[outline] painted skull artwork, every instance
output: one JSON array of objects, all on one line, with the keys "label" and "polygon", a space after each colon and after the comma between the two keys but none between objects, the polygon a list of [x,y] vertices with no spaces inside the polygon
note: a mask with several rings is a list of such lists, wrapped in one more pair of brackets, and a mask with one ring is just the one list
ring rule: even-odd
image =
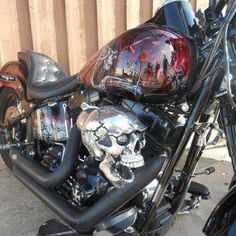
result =
[{"label": "painted skull artwork", "polygon": [[170,27],[151,25],[144,25],[125,32],[110,42],[97,52],[87,63],[80,72],[79,79],[85,84],[91,86],[97,90],[108,92],[116,90],[125,92],[134,96],[138,99],[145,100],[145,102],[153,102],[154,94],[158,95],[158,103],[162,99],[168,101],[175,95],[181,97],[185,90],[190,76],[190,50],[188,42],[182,35],[174,31]]},{"label": "painted skull artwork", "polygon": [[146,128],[137,117],[137,116],[123,108],[112,106],[105,106],[97,108],[89,108],[84,110],[79,116],[77,120],[77,126],[80,128],[82,136],[82,141],[90,153],[96,160],[101,161],[99,168],[115,187],[119,188],[123,187],[126,183],[132,182],[134,178],[133,169],[144,165],[144,159],[141,152],[145,145],[145,132]]}]

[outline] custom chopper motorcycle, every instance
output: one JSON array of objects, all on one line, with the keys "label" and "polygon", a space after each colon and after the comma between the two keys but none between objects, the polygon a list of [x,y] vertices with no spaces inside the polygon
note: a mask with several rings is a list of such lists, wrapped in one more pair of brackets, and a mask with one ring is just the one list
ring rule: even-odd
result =
[{"label": "custom chopper motorcycle", "polygon": [[[55,61],[44,55],[30,51],[18,52],[18,61],[10,62],[3,66],[0,72],[0,143],[1,155],[4,161],[18,179],[57,214],[66,224],[51,219],[40,227],[38,235],[163,235],[172,227],[177,214],[181,212],[187,212],[199,205],[199,199],[209,199],[210,193],[207,187],[191,180],[195,174],[195,169],[214,128],[218,132],[217,139],[225,134],[234,170],[236,171],[236,103],[235,99],[236,89],[235,77],[236,53],[235,41],[236,33],[236,1],[224,0],[210,0],[208,9],[196,18],[188,1],[166,1],[156,13],[154,17],[136,28],[126,31],[106,45],[92,57],[78,74],[68,77]],[[230,192],[226,196],[216,207],[204,228],[205,235],[235,235],[236,188],[232,179]],[[187,156],[181,169],[176,170],[176,165],[186,150]],[[208,174],[214,172],[213,167],[204,171]],[[191,142],[188,151],[185,146]]]}]

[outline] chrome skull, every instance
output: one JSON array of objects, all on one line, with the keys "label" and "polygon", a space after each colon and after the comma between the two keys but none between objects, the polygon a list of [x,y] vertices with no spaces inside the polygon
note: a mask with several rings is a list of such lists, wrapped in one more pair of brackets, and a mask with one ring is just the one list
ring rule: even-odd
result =
[{"label": "chrome skull", "polygon": [[142,148],[145,146],[145,132],[146,128],[133,112],[132,113],[123,108],[114,106],[104,106],[98,108],[88,107],[80,114],[77,120],[77,126],[80,128],[83,142],[92,156],[97,160],[101,162],[99,166],[101,170],[105,175],[113,184],[116,188],[122,188],[125,184],[133,181],[134,177],[132,169],[140,167],[144,165],[144,159],[141,153]]}]

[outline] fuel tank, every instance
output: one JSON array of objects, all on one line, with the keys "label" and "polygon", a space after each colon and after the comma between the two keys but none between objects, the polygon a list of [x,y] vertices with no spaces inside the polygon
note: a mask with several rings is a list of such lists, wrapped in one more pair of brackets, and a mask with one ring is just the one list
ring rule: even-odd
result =
[{"label": "fuel tank", "polygon": [[80,76],[81,81],[85,84],[93,87],[93,88],[107,92],[114,92],[124,96],[133,96],[137,99],[145,100],[147,102],[151,102],[158,103],[172,99],[176,99],[184,94],[189,79],[190,67],[190,51],[187,39],[182,34],[167,27],[161,26],[157,26],[153,24],[147,24],[127,31],[122,34],[110,42],[106,45],[92,57],[81,71]]}]

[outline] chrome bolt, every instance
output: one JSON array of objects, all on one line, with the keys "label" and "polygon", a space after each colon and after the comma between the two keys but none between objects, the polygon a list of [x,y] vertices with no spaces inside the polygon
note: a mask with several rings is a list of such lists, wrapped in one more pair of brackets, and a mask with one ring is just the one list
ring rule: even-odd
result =
[{"label": "chrome bolt", "polygon": [[132,227],[128,227],[125,231],[129,234],[134,233],[134,228]]},{"label": "chrome bolt", "polygon": [[187,103],[182,103],[180,106],[181,109],[185,112],[187,112],[189,109],[189,107]]},{"label": "chrome bolt", "polygon": [[29,154],[30,156],[34,156],[35,154],[35,152],[34,151],[30,151]]}]

